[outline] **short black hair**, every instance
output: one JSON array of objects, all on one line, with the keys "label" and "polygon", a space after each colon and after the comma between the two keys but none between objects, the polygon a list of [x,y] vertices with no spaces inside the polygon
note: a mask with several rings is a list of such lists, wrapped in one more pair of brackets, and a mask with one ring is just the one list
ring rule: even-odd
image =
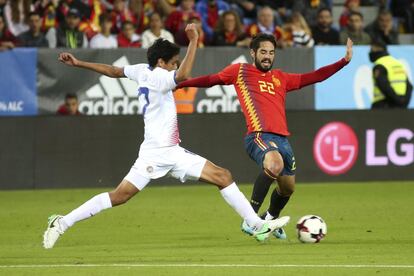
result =
[{"label": "short black hair", "polygon": [[352,16],[358,16],[362,19],[360,20],[363,20],[363,14],[361,12],[355,11],[351,11],[353,12],[350,12],[348,17],[350,18]]},{"label": "short black hair", "polygon": [[158,15],[161,19],[162,21],[162,17],[160,13],[161,12],[155,11],[151,13],[150,14],[148,17],[150,20],[154,15]]},{"label": "short black hair", "polygon": [[275,36],[271,34],[261,33],[257,33],[259,34],[255,35],[250,43],[249,48],[255,52],[259,49],[261,42],[269,41],[270,42],[274,45],[275,49],[277,44]]},{"label": "short black hair", "polygon": [[72,93],[67,93],[65,96],[65,100],[71,99],[75,99],[78,100],[78,98],[76,94]]},{"label": "short black hair", "polygon": [[371,41],[371,46],[374,46],[380,48],[384,51],[387,51],[387,45],[384,41],[376,39],[375,39]]},{"label": "short black hair", "polygon": [[112,18],[110,14],[105,12],[106,13],[102,13],[99,17],[99,22],[101,26],[104,22],[108,22],[108,21],[112,22]]},{"label": "short black hair", "polygon": [[324,11],[328,11],[332,16],[332,12],[331,9],[330,9],[326,7],[322,7],[324,8],[320,8],[317,12],[317,16],[318,16]]},{"label": "short black hair", "polygon": [[128,21],[124,21],[121,26],[121,29],[124,30],[125,26],[130,25],[134,27],[135,29],[135,24],[134,26],[133,22],[126,20]]},{"label": "short black hair", "polygon": [[148,48],[147,52],[147,56],[148,62],[151,67],[155,67],[159,61],[157,60],[161,58],[164,62],[166,62],[170,61],[173,57],[179,54],[180,50],[179,46],[165,39],[161,38],[159,38]]}]

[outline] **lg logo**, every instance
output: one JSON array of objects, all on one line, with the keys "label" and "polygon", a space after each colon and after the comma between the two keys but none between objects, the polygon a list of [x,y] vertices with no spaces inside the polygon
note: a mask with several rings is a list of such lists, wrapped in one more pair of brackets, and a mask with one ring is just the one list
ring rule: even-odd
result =
[{"label": "lg logo", "polygon": [[348,171],[354,164],[357,158],[358,152],[358,140],[353,130],[346,124],[339,122],[331,122],[320,129],[315,138],[313,148],[314,158],[320,169],[326,173],[332,175],[342,174]]},{"label": "lg logo", "polygon": [[[321,128],[318,132],[315,138],[313,147],[314,159],[321,170],[327,174],[333,175],[337,175],[345,173],[354,165],[358,155],[358,140],[352,128],[341,122],[331,122]],[[402,128],[392,130],[389,134],[385,146],[376,144],[376,129],[367,129],[365,140],[365,165],[369,167],[394,165],[397,166],[408,166],[414,163],[414,146],[413,142],[414,136],[413,130]]]}]

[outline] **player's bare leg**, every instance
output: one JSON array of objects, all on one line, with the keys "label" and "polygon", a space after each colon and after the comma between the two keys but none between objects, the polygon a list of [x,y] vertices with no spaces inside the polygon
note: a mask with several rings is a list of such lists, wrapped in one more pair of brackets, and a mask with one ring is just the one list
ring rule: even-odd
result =
[{"label": "player's bare leg", "polygon": [[289,217],[285,217],[269,222],[265,222],[258,217],[242,192],[238,188],[233,179],[231,173],[227,170],[216,165],[207,160],[200,177],[200,180],[217,186],[220,190],[221,194],[225,200],[244,220],[252,229],[251,234],[259,241],[265,241],[273,231],[282,227],[288,223],[290,218]]},{"label": "player's bare leg", "polygon": [[[77,222],[91,217],[106,209],[120,205],[126,202],[140,191],[130,182],[124,179],[113,191],[99,194],[95,196],[65,216],[57,215],[52,215],[49,219],[47,230],[44,232],[43,245],[46,249],[52,248],[58,239],[66,230]],[[144,179],[142,181],[148,181],[150,180]]]},{"label": "player's bare leg", "polygon": [[132,183],[125,179],[121,181],[121,182],[113,191],[109,192],[109,196],[113,207],[120,205],[125,203],[139,192],[139,189],[135,187]]}]

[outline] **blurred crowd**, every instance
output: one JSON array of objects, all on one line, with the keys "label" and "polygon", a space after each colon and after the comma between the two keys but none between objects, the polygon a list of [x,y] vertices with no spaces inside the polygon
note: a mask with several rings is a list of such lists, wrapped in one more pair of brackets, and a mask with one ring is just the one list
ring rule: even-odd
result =
[{"label": "blurred crowd", "polygon": [[[370,44],[371,40],[379,40],[387,44],[399,44],[398,33],[414,33],[414,0],[346,0],[338,22],[333,22],[332,9],[332,0],[260,0],[256,1],[246,0],[33,0],[0,0],[0,50],[10,49],[16,47],[114,48],[123,47],[137,47],[148,48],[154,40],[161,37],[184,46],[188,43],[184,30],[187,23],[196,23],[200,34],[198,46],[234,46],[245,47],[249,45],[251,37],[260,32],[271,33],[277,36],[279,47],[311,47],[315,45],[334,45],[345,44],[347,37],[351,38],[355,44]],[[361,6],[378,6],[378,14],[374,22],[365,22],[361,7]]]}]

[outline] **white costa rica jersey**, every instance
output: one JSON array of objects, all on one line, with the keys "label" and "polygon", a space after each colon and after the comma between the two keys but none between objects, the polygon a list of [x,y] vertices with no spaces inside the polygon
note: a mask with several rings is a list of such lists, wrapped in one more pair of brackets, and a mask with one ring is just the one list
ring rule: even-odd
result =
[{"label": "white costa rica jersey", "polygon": [[142,107],[145,127],[144,140],[141,145],[141,149],[157,148],[162,147],[167,147],[176,145],[180,143],[177,119],[177,112],[172,90],[176,87],[175,76],[175,71],[168,71],[159,67],[152,68],[147,64],[137,64],[124,67],[124,73],[127,78],[134,81],[138,84],[138,97],[140,106]]}]

